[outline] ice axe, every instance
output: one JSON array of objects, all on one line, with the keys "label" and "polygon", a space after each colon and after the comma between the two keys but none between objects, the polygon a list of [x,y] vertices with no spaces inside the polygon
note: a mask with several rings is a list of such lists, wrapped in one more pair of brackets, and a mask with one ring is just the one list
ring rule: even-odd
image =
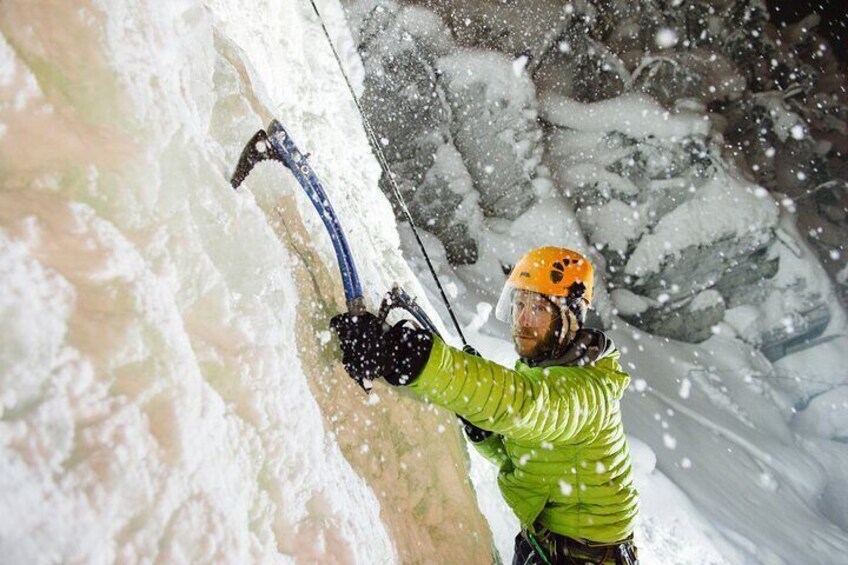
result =
[{"label": "ice axe", "polygon": [[[301,152],[280,122],[273,120],[266,130],[257,131],[245,147],[230,182],[234,189],[238,188],[257,163],[266,160],[278,161],[291,171],[319,214],[332,241],[343,282],[348,311],[353,314],[365,313],[366,309],[358,273],[343,231],[324,188],[308,162],[308,156]],[[406,311],[424,328],[436,335],[441,335],[435,325],[415,300],[396,283],[383,300],[377,315],[384,324],[391,309],[400,308]],[[467,344],[455,316],[401,196],[395,185],[395,194],[409,221],[457,330],[464,344],[464,350],[475,355],[480,355]],[[478,442],[488,437],[492,432],[480,429],[458,415],[463,424],[465,432],[471,441]],[[368,393],[371,388],[371,381],[366,379],[357,379],[358,384]]]},{"label": "ice axe", "polygon": [[346,238],[336,215],[321,183],[310,166],[306,155],[301,152],[280,122],[273,120],[266,130],[260,130],[255,133],[243,150],[235,171],[231,179],[231,184],[236,190],[249,174],[257,163],[266,160],[278,161],[291,171],[315,208],[324,224],[333,246],[342,278],[348,311],[353,314],[362,314],[366,311],[360,280]]},{"label": "ice axe", "polygon": [[[260,130],[255,133],[244,148],[230,182],[234,189],[238,188],[258,163],[267,160],[278,161],[291,171],[318,213],[332,242],[344,287],[345,297],[348,310],[353,315],[366,313],[366,308],[359,276],[348,244],[340,223],[323,186],[308,161],[308,155],[301,152],[289,134],[278,120],[273,120],[266,130]],[[396,284],[382,301],[378,314],[383,323],[392,309],[399,308],[406,310],[423,327],[435,334],[440,335],[435,325],[413,298]],[[370,390],[364,382],[359,382],[363,389]]]}]

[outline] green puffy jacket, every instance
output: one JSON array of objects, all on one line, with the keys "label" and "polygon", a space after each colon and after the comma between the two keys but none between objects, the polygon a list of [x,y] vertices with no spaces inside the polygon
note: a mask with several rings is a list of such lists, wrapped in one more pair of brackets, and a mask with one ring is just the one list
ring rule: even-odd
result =
[{"label": "green puffy jacket", "polygon": [[630,455],[622,425],[619,401],[630,380],[619,364],[619,352],[599,331],[591,330],[602,337],[603,347],[596,359],[583,366],[529,366],[518,360],[514,371],[448,346],[436,336],[427,362],[419,377],[408,386],[419,395],[462,416],[480,428],[495,432],[474,446],[500,468],[498,482],[502,494],[525,528],[537,530],[541,527],[569,537],[604,543],[616,542],[632,535],[639,499],[633,484]]}]

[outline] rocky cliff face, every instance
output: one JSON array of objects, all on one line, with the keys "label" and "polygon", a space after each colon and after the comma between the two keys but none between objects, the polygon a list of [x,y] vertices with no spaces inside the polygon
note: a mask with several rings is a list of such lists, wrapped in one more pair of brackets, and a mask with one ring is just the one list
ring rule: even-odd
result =
[{"label": "rocky cliff face", "polygon": [[[416,7],[373,1],[355,2],[349,12],[351,26],[360,32],[360,50],[369,71],[366,84],[391,84],[392,94],[365,86],[369,112],[389,141],[389,154],[405,154],[410,143],[428,143],[417,160],[397,158],[399,174],[407,183],[420,222],[441,239],[453,264],[477,262],[481,235],[491,224],[479,224],[479,218],[516,218],[550,188],[572,207],[588,242],[598,253],[615,307],[630,322],[653,333],[695,342],[708,338],[725,321],[744,333],[759,329],[746,337],[774,357],[818,334],[830,319],[820,293],[809,289],[803,273],[793,274],[793,285],[774,280],[782,255],[792,252],[778,226],[782,214],[805,235],[846,297],[848,277],[843,242],[848,240],[845,150],[845,74],[823,37],[815,33],[815,17],[783,30],[769,23],[765,4],[757,1],[683,2],[671,9],[660,2],[593,1],[508,3],[485,1],[457,3],[443,0]],[[438,143],[433,144],[431,120],[403,112],[410,86],[429,108],[438,108]],[[373,29],[375,15],[429,23],[405,28],[403,41],[397,29]],[[434,33],[440,42],[415,64],[391,51],[432,44]],[[758,324],[737,327],[740,306],[759,308]],[[789,305],[784,317],[770,316],[763,308],[778,295]],[[435,175],[430,169],[449,154],[452,174]],[[377,52],[369,46],[376,38],[393,49]],[[429,64],[423,83],[411,69]],[[537,110],[543,135],[540,144],[534,114]],[[788,325],[787,316],[802,322]]]},{"label": "rocky cliff face", "polygon": [[[459,51],[450,31],[437,15],[427,10],[383,1],[354,4],[349,11],[366,71],[361,103],[380,138],[388,161],[415,220],[442,240],[452,264],[474,263],[478,258],[477,241],[473,236],[484,216],[515,218],[530,206],[534,197],[532,183],[541,155],[541,130],[536,123],[535,98],[529,78],[513,71],[513,61],[504,54],[488,51]],[[382,182],[385,191],[391,190],[386,177]]]}]

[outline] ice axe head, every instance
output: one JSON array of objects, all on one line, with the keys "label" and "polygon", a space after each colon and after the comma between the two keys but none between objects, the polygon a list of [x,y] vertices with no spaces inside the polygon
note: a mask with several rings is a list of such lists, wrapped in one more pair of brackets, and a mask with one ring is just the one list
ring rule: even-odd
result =
[{"label": "ice axe head", "polygon": [[233,188],[237,189],[245,179],[251,172],[256,164],[266,159],[279,160],[268,150],[267,139],[267,135],[265,130],[258,130],[251,138],[244,148],[239,159],[236,169],[230,181]]}]

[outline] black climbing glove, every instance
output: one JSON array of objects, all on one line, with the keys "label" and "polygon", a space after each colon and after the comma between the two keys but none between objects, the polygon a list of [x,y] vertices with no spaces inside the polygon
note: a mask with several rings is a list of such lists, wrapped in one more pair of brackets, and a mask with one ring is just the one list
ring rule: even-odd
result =
[{"label": "black climbing glove", "polygon": [[380,320],[370,312],[356,315],[348,313],[337,315],[331,319],[330,327],[338,336],[343,353],[343,364],[347,372],[358,382],[384,377],[391,384],[397,386],[411,383],[420,373],[427,361],[432,345],[432,335],[426,331],[407,327],[404,321],[397,324],[388,331],[384,331]]},{"label": "black climbing glove", "polygon": [[384,341],[384,332],[380,320],[374,315],[368,312],[360,314],[345,313],[333,317],[330,322],[331,329],[337,334],[343,354],[342,361],[347,372],[360,383],[363,379],[372,380],[383,376],[386,371],[386,351]]},{"label": "black climbing glove", "polygon": [[387,382],[395,386],[407,385],[414,381],[422,371],[428,360],[433,344],[433,337],[430,331],[408,327],[405,320],[392,327],[386,335],[387,363],[387,371],[384,376]]}]

